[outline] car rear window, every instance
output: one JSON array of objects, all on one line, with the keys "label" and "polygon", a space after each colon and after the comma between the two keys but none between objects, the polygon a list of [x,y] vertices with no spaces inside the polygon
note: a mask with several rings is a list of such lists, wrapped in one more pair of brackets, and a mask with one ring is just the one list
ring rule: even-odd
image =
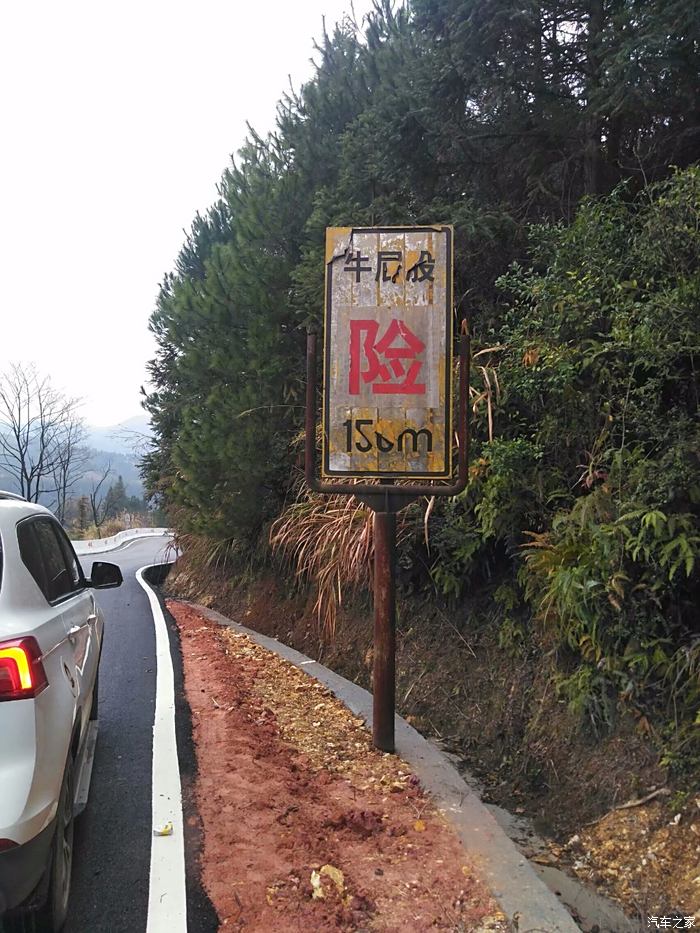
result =
[{"label": "car rear window", "polygon": [[48,600],[48,590],[42,557],[35,531],[33,522],[25,521],[18,525],[17,529],[18,541],[22,561],[41,590]]},{"label": "car rear window", "polygon": [[81,571],[73,550],[59,526],[54,520],[47,518],[40,518],[21,522],[17,528],[18,541],[22,560],[47,600],[53,602],[83,587],[84,583]]},{"label": "car rear window", "polygon": [[50,521],[39,520],[35,524],[35,530],[39,539],[39,544],[42,555],[48,581],[48,591],[47,598],[51,601],[59,598],[69,592],[72,588],[70,577],[63,553],[53,529]]},{"label": "car rear window", "polygon": [[71,589],[75,590],[84,587],[84,579],[82,569],[70,540],[61,526],[52,522],[53,530],[58,538],[69,573],[71,582]]}]

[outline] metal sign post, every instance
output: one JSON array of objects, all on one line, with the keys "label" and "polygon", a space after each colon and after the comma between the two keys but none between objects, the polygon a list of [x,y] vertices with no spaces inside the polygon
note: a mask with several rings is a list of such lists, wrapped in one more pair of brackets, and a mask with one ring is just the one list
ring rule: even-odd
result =
[{"label": "metal sign post", "polygon": [[[316,476],[316,334],[309,333],[307,343],[306,444],[305,476],[308,486],[316,492],[352,495],[374,510],[374,609],[373,740],[376,748],[394,752],[395,672],[395,586],[396,512],[418,497],[456,495],[466,487],[468,455],[467,403],[468,399],[469,341],[464,325],[460,336],[459,409],[457,418],[458,476],[452,480],[452,228],[443,226],[395,228],[331,228],[327,231],[322,473],[326,478],[378,479],[378,483],[320,481]],[[405,482],[412,479],[432,481],[428,483]]]}]

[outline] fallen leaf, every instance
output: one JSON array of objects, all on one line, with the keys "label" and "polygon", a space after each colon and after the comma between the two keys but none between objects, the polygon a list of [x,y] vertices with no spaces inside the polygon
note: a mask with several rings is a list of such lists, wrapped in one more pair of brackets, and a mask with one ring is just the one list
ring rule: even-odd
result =
[{"label": "fallen leaf", "polygon": [[328,876],[335,884],[339,894],[342,896],[344,889],[344,876],[341,870],[329,864],[324,864],[320,870],[320,874]]},{"label": "fallen leaf", "polygon": [[325,898],[325,894],[323,890],[320,873],[313,869],[311,874],[312,896],[313,899],[321,899]]}]

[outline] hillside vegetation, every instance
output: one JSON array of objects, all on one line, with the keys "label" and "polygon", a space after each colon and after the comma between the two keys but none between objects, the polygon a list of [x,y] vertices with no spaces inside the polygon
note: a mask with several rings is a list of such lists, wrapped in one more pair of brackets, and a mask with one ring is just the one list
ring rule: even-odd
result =
[{"label": "hillside vegetation", "polygon": [[700,530],[699,326],[700,278],[700,115],[697,80],[700,8],[689,0],[545,0],[537,5],[495,0],[415,0],[408,9],[382,5],[359,27],[348,19],[318,44],[316,77],[298,93],[282,97],[275,131],[265,139],[253,133],[222,177],[219,200],[194,222],[172,272],[165,277],[151,323],[159,348],[151,367],[155,388],[147,401],[156,440],[142,467],[148,490],[161,499],[192,553],[236,570],[278,561],[320,589],[318,609],[330,630],[340,590],[369,580],[368,522],[363,508],[307,495],[300,484],[306,326],[322,321],[325,228],[330,225],[455,224],[455,314],[467,318],[473,337],[473,438],[469,488],[461,497],[411,506],[402,521],[402,578],[416,598],[442,600],[464,632],[469,601],[485,600],[501,651],[548,660],[555,689],[581,727],[599,735],[614,728],[620,709],[629,710],[679,779],[694,776],[700,763],[700,628],[698,621]]}]

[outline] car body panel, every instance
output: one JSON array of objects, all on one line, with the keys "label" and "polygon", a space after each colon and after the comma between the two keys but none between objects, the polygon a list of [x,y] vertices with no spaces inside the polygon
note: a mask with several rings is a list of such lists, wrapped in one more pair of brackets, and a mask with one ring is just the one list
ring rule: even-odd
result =
[{"label": "car body panel", "polygon": [[[89,724],[93,691],[96,681],[105,622],[91,590],[84,580],[73,582],[77,588],[51,603],[23,562],[16,527],[29,519],[49,519],[57,525],[51,513],[38,505],[0,498],[0,542],[2,546],[2,577],[0,581],[0,642],[32,635],[37,641],[48,683],[34,698],[0,701],[0,813],[0,837],[18,845],[0,853],[0,914],[26,898],[25,885],[36,885],[36,859],[47,856],[49,847],[40,841],[51,837],[66,767],[70,756],[80,758]],[[16,882],[23,865],[29,866],[26,883]]]},{"label": "car body panel", "polygon": [[42,880],[49,855],[55,829],[55,820],[46,826],[44,830],[34,837],[26,844],[0,852],[0,920],[4,912],[24,902],[35,890]]}]

